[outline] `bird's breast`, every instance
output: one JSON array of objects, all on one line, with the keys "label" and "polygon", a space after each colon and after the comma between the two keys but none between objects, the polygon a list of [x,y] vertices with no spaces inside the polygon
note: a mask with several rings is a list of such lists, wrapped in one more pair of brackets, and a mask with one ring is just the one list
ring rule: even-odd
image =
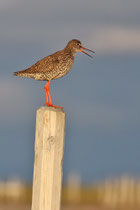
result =
[{"label": "bird's breast", "polygon": [[64,59],[60,60],[60,61],[56,68],[54,69],[53,74],[53,78],[51,79],[57,79],[64,76],[69,72],[72,67],[74,59],[70,58],[66,58],[68,59]]}]

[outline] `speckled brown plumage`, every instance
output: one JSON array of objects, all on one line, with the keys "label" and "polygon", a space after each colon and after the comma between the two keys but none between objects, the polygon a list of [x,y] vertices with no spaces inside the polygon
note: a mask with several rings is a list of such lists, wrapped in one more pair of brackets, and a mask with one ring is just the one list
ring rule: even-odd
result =
[{"label": "speckled brown plumage", "polygon": [[[57,52],[42,59],[33,65],[31,67],[21,71],[15,72],[14,71],[14,75],[22,77],[27,77],[32,78],[36,80],[44,80],[48,81],[60,78],[61,77],[62,77],[68,73],[72,67],[76,53],[80,51],[83,52],[91,57],[91,56],[82,50],[83,49],[93,52],[94,52],[83,47],[80,41],[75,39],[70,41],[69,41],[67,45],[64,49]],[[46,90],[45,88],[46,95],[47,94],[46,98],[49,98],[49,100],[51,100],[49,90],[49,85]],[[47,99],[47,103],[48,106],[52,106],[52,105],[50,102],[49,104]]]},{"label": "speckled brown plumage", "polygon": [[68,52],[68,50],[63,50],[55,53],[42,59],[35,64],[29,68],[25,70],[13,73],[15,74],[15,75],[23,77],[28,77],[33,78],[36,80],[50,80],[57,79],[63,76],[68,73],[72,66],[74,59],[75,56],[71,53]]},{"label": "speckled brown plumage", "polygon": [[72,48],[73,44],[72,46],[73,42],[69,42],[69,43],[64,49],[64,50],[59,51],[42,59],[29,68],[22,71],[15,72],[14,74],[17,76],[24,77],[28,77],[32,78],[36,80],[51,80],[60,78],[67,74],[71,68],[73,64],[74,58],[76,54],[76,49]]}]

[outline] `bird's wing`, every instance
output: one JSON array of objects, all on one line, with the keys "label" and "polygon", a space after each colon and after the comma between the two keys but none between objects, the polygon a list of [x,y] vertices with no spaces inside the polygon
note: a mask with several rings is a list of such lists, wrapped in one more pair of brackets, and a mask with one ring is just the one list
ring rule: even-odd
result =
[{"label": "bird's wing", "polygon": [[57,52],[53,54],[42,59],[36,63],[32,66],[31,65],[30,72],[30,73],[34,72],[38,73],[43,72],[49,72],[56,68],[56,67],[59,63],[60,61],[60,57],[61,51],[60,51],[58,52]]}]

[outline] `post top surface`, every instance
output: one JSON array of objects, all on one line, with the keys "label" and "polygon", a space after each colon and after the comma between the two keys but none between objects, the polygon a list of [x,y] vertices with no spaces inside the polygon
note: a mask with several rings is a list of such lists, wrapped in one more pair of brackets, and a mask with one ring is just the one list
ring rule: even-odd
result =
[{"label": "post top surface", "polygon": [[37,110],[45,111],[49,110],[48,111],[60,112],[65,113],[63,109],[51,107],[43,106],[41,107]]}]

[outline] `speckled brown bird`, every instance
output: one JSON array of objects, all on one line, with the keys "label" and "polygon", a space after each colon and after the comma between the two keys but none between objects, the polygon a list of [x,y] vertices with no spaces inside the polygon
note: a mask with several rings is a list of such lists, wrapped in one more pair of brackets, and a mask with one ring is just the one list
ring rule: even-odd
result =
[{"label": "speckled brown bird", "polygon": [[50,81],[64,76],[69,72],[72,67],[76,53],[78,52],[82,52],[91,57],[93,57],[84,51],[82,50],[84,49],[93,53],[95,52],[93,51],[83,47],[80,41],[76,39],[72,39],[74,40],[69,41],[65,48],[64,49],[57,52],[42,59],[30,67],[24,70],[16,72],[14,72],[14,75],[22,77],[27,77],[32,78],[36,80],[43,80],[48,81],[45,87],[44,86],[46,97],[46,101],[45,105],[50,106],[57,108],[63,108],[58,106],[53,105],[49,89]]}]

